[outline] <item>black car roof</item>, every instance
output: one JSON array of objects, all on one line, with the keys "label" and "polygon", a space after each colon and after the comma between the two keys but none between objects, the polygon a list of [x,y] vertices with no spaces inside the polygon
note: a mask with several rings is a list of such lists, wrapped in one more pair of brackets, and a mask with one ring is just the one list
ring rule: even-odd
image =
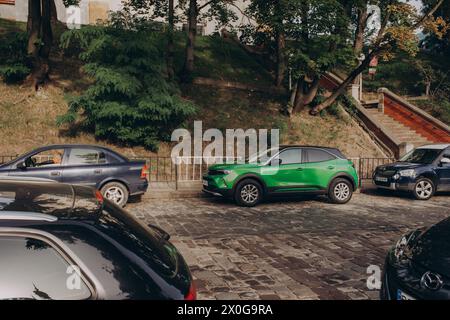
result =
[{"label": "black car roof", "polygon": [[344,158],[345,159],[346,157],[338,148],[332,147],[317,146],[311,145],[280,145],[279,148],[281,150],[289,148],[309,148],[322,149],[326,150],[336,156],[340,158]]},{"label": "black car roof", "polygon": [[82,220],[91,219],[96,219],[99,211],[102,205],[97,199],[93,189],[85,187],[51,182],[24,180],[22,181],[18,180],[0,179],[0,215],[4,212],[15,212],[52,215],[60,219],[78,219]]}]

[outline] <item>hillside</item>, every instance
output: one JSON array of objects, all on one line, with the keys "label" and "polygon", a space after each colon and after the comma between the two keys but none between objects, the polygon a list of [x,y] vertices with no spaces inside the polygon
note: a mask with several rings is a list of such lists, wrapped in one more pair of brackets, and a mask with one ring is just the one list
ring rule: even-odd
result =
[{"label": "hillside", "polygon": [[[388,62],[380,61],[374,80],[365,72],[363,87],[365,91],[375,93],[381,87],[385,87],[398,94],[419,99],[411,99],[412,103],[450,126],[450,79],[446,70],[450,70],[450,61],[447,56],[438,55],[425,52],[420,52],[417,57],[413,57],[401,55]],[[427,78],[432,79],[431,92],[432,97],[425,97],[426,79]]]},{"label": "hillside", "polygon": [[[227,129],[240,128],[244,129],[253,128],[280,128],[283,143],[335,146],[339,148],[350,157],[369,157],[381,155],[371,140],[347,114],[342,111],[326,114],[320,117],[311,117],[305,112],[290,119],[279,112],[287,101],[287,97],[261,92],[194,85],[182,86],[182,97],[198,105],[198,113],[188,121],[187,126],[192,127],[194,120],[202,120],[204,130],[210,128]],[[88,87],[89,82],[80,71],[80,65],[77,61],[63,60],[59,54],[53,54],[52,59],[53,69],[51,84],[36,93],[27,85],[6,85],[0,82],[0,119],[1,155],[15,155],[46,144],[63,143],[95,143],[105,145],[129,156],[145,156],[156,155],[138,147],[127,147],[112,145],[104,141],[97,141],[92,134],[82,132],[76,128],[57,128],[56,117],[65,113],[67,109],[66,96],[76,94]],[[196,60],[197,66],[196,75],[217,80],[238,81],[246,84],[270,87],[272,80],[271,75],[257,62],[239,47],[216,36],[217,37],[199,37]],[[176,62],[179,66],[182,62],[183,36],[178,35]],[[169,143],[161,143],[158,155],[169,155],[171,147]],[[0,30],[15,30],[18,26],[0,21]]]}]

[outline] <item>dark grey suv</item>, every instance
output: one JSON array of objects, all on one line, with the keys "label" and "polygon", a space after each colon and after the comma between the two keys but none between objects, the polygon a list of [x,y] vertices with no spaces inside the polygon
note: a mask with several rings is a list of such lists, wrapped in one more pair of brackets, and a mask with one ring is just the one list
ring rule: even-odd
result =
[{"label": "dark grey suv", "polygon": [[379,188],[392,190],[404,191],[412,193],[417,200],[428,200],[438,191],[450,191],[450,144],[435,144],[433,145],[426,145],[418,148],[405,155],[397,162],[377,167],[373,176],[373,181]]}]

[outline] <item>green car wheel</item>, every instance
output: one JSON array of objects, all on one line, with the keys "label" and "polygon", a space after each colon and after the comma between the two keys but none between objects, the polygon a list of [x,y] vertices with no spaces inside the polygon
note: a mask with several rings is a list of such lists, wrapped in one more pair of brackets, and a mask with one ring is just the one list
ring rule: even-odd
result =
[{"label": "green car wheel", "polygon": [[255,206],[261,202],[263,195],[263,191],[261,186],[256,180],[250,179],[246,179],[240,182],[239,182],[236,188],[235,193],[235,200],[238,205],[246,207],[251,207]]},{"label": "green car wheel", "polygon": [[344,204],[350,201],[352,197],[353,193],[353,188],[352,184],[349,180],[342,178],[338,178],[334,180],[333,180],[330,186],[328,196],[333,203],[340,204]]}]

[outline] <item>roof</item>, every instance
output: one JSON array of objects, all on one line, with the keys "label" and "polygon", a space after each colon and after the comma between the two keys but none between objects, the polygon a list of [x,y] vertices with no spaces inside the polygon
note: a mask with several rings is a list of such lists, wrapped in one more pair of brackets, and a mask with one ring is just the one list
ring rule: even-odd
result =
[{"label": "roof", "polygon": [[416,149],[428,149],[443,150],[450,147],[450,144],[428,144],[430,145],[425,145],[421,146],[418,148]]},{"label": "roof", "polygon": [[0,179],[0,214],[10,212],[30,213],[30,217],[34,214],[42,214],[54,216],[59,219],[96,219],[101,205],[96,198],[93,189],[80,186],[76,186],[48,181],[12,180]]},{"label": "roof", "polygon": [[50,148],[54,148],[75,147],[89,147],[94,148],[109,149],[105,147],[97,145],[85,144],[53,144],[49,145],[46,145],[35,149]]},{"label": "roof", "polygon": [[296,147],[297,148],[316,148],[325,149],[334,150],[338,150],[338,148],[332,147],[317,146],[311,145],[280,145],[279,147],[280,149]]}]

